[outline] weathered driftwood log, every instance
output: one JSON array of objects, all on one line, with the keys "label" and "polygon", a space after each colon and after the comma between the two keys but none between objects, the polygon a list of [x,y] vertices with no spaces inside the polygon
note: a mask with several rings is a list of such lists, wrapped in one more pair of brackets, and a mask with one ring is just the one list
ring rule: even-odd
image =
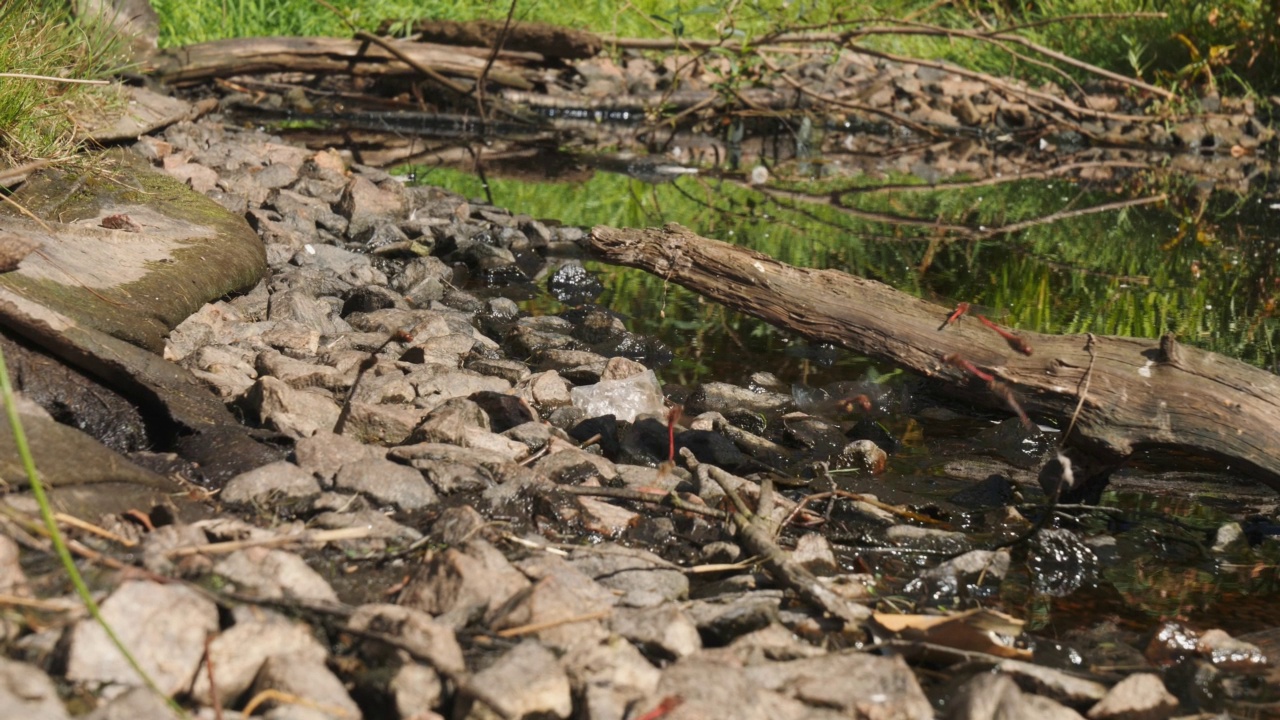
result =
[{"label": "weathered driftwood log", "polygon": [[1079,488],[1101,479],[1136,451],[1154,449],[1176,450],[1223,460],[1223,471],[1245,474],[1280,490],[1280,377],[1221,355],[1178,345],[1171,335],[1159,341],[1109,336],[1020,334],[1034,351],[1029,357],[1016,352],[999,335],[970,318],[938,330],[952,310],[918,299],[881,283],[834,271],[792,267],[760,253],[699,236],[675,224],[659,229],[594,228],[585,242],[606,262],[641,268],[721,303],[809,337],[894,363],[926,377],[954,380],[958,396],[992,407],[1007,407],[1007,400],[977,376],[942,359],[949,356],[966,359],[1015,393],[1029,414],[1067,424],[1084,397],[1075,425],[1065,442]]},{"label": "weathered driftwood log", "polygon": [[[410,75],[419,71],[380,46],[359,40],[317,37],[274,37],[219,40],[163,50],[153,59],[155,75],[169,84],[183,84],[236,75],[278,72],[337,73],[356,75]],[[421,66],[443,75],[477,79],[484,73],[489,51],[413,42],[388,40],[397,51]],[[501,52],[486,75],[489,81],[528,90],[532,85],[513,61],[519,55]]]}]

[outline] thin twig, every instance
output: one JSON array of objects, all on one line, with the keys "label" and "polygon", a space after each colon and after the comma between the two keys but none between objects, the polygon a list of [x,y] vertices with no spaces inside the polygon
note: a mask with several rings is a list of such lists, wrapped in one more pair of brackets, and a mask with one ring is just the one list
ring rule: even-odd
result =
[{"label": "thin twig", "polygon": [[1096,337],[1091,333],[1087,333],[1086,349],[1090,356],[1090,360],[1081,382],[1081,386],[1078,392],[1078,402],[1067,427],[1060,439],[1060,446],[1065,444],[1076,423],[1078,417],[1081,412],[1087,396],[1096,358]]},{"label": "thin twig", "polygon": [[71,78],[63,78],[40,75],[20,73],[0,73],[0,78],[27,79],[62,83],[75,84],[100,85],[109,85],[111,81],[101,80],[91,80]]},{"label": "thin twig", "polygon": [[481,119],[486,119],[484,104],[486,79],[497,57],[505,44],[516,9],[518,0],[511,0],[506,18],[503,26],[486,61],[485,65],[477,80],[474,88],[478,113]]}]

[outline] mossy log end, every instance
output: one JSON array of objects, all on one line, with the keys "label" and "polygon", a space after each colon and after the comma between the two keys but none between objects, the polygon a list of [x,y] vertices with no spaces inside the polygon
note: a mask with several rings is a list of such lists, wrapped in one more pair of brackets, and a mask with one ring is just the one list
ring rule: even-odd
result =
[{"label": "mossy log end", "polygon": [[1007,408],[1006,400],[975,375],[943,360],[947,356],[963,357],[1013,391],[1029,415],[1067,425],[1084,394],[1084,401],[1066,444],[1073,458],[1091,464],[1103,477],[1136,451],[1157,449],[1179,451],[1221,460],[1224,470],[1249,476],[1280,489],[1280,377],[1236,360],[1176,343],[1172,335],[1156,341],[1128,337],[1018,333],[1034,351],[1029,357],[1016,352],[992,330],[969,318],[939,330],[953,309],[921,300],[881,283],[834,271],[793,267],[757,252],[699,236],[682,226],[670,224],[662,228],[636,229],[594,228],[584,242],[603,261],[643,269],[728,306],[819,341],[832,343],[906,368],[925,377],[953,381],[958,397],[995,408]]}]

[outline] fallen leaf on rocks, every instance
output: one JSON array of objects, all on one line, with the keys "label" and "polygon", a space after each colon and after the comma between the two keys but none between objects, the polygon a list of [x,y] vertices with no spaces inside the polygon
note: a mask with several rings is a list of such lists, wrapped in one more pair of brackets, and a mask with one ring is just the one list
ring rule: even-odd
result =
[{"label": "fallen leaf on rocks", "polygon": [[981,652],[1000,657],[1030,660],[1030,651],[1012,646],[1012,639],[1020,633],[1025,622],[1006,614],[986,609],[979,609],[951,615],[932,615],[875,613],[872,620],[883,631],[906,640],[922,642],[968,651]]}]

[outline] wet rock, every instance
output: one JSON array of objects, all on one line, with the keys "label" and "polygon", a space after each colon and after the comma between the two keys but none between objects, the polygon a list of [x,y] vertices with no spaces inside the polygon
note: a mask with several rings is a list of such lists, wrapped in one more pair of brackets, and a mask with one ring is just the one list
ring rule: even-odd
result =
[{"label": "wet rock", "polygon": [[[218,613],[215,603],[185,586],[135,581],[123,584],[101,604],[102,616],[134,656],[141,667],[164,693],[172,695],[184,692],[190,687],[203,656],[206,636],[218,629]],[[76,682],[143,686],[143,681],[119,652],[95,619],[86,619],[77,623],[71,630],[66,669],[66,679]]]},{"label": "wet rock", "polygon": [[961,506],[971,508],[988,508],[1003,507],[1013,502],[1015,498],[1015,490],[1011,481],[1005,476],[998,474],[990,474],[986,479],[964,488],[950,497],[950,501]]},{"label": "wet rock", "polygon": [[529,580],[505,559],[500,551],[484,540],[472,538],[461,549],[449,548],[434,555],[428,563],[417,570],[399,598],[399,604],[428,613],[445,623],[455,627],[463,627],[474,615],[493,611],[513,595],[531,586]]},{"label": "wet rock", "polygon": [[70,716],[62,705],[55,687],[49,676],[35,666],[0,657],[0,713],[7,717],[29,720],[68,720]]},{"label": "wet rock", "polygon": [[1087,715],[1090,720],[1163,720],[1173,716],[1179,707],[1178,699],[1167,691],[1159,676],[1148,673],[1138,673],[1127,677],[1112,688],[1107,695],[1090,709]]},{"label": "wet rock", "polygon": [[281,498],[304,498],[319,495],[321,488],[314,476],[291,462],[278,461],[234,477],[226,484],[220,496],[223,501],[231,503],[264,503]]},{"label": "wet rock", "polygon": [[393,506],[404,511],[418,510],[434,504],[437,500],[436,492],[426,481],[419,470],[381,458],[368,458],[343,464],[334,479],[334,486],[339,489],[359,492],[369,497],[376,503]]},{"label": "wet rock", "polygon": [[603,286],[601,282],[578,263],[566,263],[549,276],[547,282],[548,292],[560,302],[570,305],[575,305],[591,302],[603,292]]},{"label": "wet rock", "polygon": [[1234,638],[1221,629],[1210,629],[1201,634],[1196,644],[1197,651],[1217,667],[1226,668],[1247,672],[1254,672],[1269,664],[1267,655],[1257,645]]},{"label": "wet rock", "polygon": [[[262,666],[269,657],[280,655],[304,658],[309,662],[324,662],[328,652],[307,626],[266,611],[244,607],[235,611],[236,623],[209,642],[207,663],[211,663],[215,669],[218,701],[226,708],[249,689]],[[208,672],[203,667],[196,677],[191,696],[204,705],[212,704],[213,698]]]},{"label": "wet rock", "polygon": [[981,674],[975,676],[963,685],[948,704],[947,720],[1002,720],[1006,718],[1034,718],[1048,720],[1083,720],[1079,714],[1049,699],[1023,693],[1011,679],[1003,675]]},{"label": "wet rock", "polygon": [[215,564],[213,572],[222,576],[229,582],[238,585],[241,590],[263,598],[293,598],[326,602],[337,602],[337,596],[327,582],[299,556],[287,551],[262,547],[251,547],[246,549],[233,552]]},{"label": "wet rock", "polygon": [[1046,528],[1037,533],[1031,543],[1031,552],[1028,561],[1037,588],[1044,592],[1058,596],[1067,595],[1095,577],[1099,570],[1099,562],[1093,551],[1072,532],[1059,528]]},{"label": "wet rock", "polygon": [[986,593],[979,583],[991,582],[991,588],[997,588],[1010,568],[1010,554],[1006,551],[992,551],[974,550],[944,562],[923,572],[904,587],[904,592],[923,596],[930,602],[951,602],[957,597],[983,597]]},{"label": "wet rock", "polygon": [[885,470],[888,458],[886,452],[873,441],[866,439],[861,439],[845,445],[833,459],[833,469],[854,468],[874,474],[879,474]]},{"label": "wet rock", "polygon": [[[503,655],[492,665],[473,676],[470,691],[464,691],[469,697],[460,698],[463,707],[454,716],[471,720],[485,720],[497,716],[517,720],[525,718],[568,718],[572,710],[571,688],[568,677],[553,653],[534,641],[524,641]],[[493,704],[493,710],[486,708],[484,704]]]},{"label": "wet rock", "polygon": [[726,383],[713,382],[700,384],[691,394],[685,404],[685,412],[695,416],[710,411],[725,413],[744,410],[765,415],[780,415],[793,405],[791,396],[770,392],[755,392],[749,389]]},{"label": "wet rock", "polygon": [[896,525],[885,530],[886,541],[898,547],[940,554],[953,554],[968,551],[969,540],[963,533],[904,525]]},{"label": "wet rock", "polygon": [[305,705],[292,704],[282,705],[271,713],[271,717],[281,718],[345,720],[362,716],[359,708],[347,692],[342,681],[329,670],[323,659],[315,659],[305,652],[286,655],[274,655],[267,658],[256,678],[252,690],[253,694],[273,691],[305,700]]}]

